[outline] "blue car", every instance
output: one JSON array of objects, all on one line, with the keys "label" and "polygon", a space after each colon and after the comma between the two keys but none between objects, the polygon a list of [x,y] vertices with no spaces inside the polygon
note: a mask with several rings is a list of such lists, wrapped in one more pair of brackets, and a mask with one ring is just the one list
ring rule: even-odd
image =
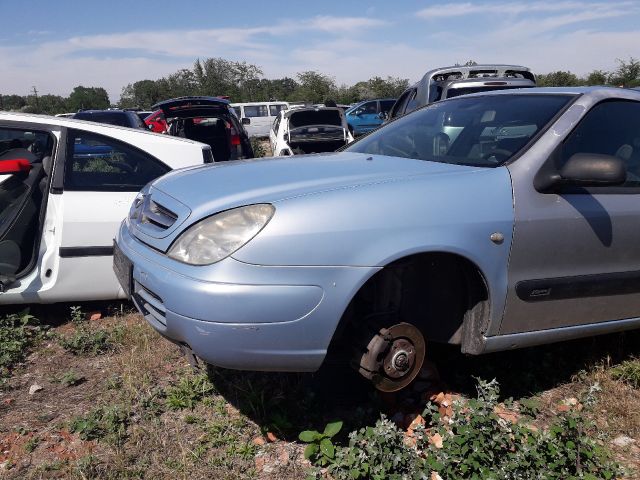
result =
[{"label": "blue car", "polygon": [[384,392],[406,388],[420,370],[430,342],[456,344],[465,354],[479,354],[640,327],[640,146],[640,92],[626,89],[577,87],[495,91],[439,101],[393,121],[336,153],[212,164],[173,171],[145,186],[119,229],[113,264],[121,284],[150,325],[165,337],[211,365],[244,370],[315,371],[329,355],[345,361]]},{"label": "blue car", "polygon": [[346,110],[345,113],[350,130],[353,136],[357,136],[371,131],[380,126],[387,117],[388,113],[395,103],[395,99],[376,99],[362,102]]}]

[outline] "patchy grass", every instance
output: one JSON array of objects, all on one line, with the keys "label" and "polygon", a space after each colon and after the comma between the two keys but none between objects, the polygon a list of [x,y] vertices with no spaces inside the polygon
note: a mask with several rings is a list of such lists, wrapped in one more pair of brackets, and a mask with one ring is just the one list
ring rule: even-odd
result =
[{"label": "patchy grass", "polygon": [[[465,478],[456,469],[463,461],[448,463],[440,457],[482,460],[462,452],[448,432],[453,430],[480,454],[494,452],[518,438],[535,438],[536,451],[555,447],[554,459],[563,454],[569,464],[554,469],[570,477],[573,446],[593,459],[580,459],[581,468],[603,478],[611,463],[607,451],[627,470],[627,478],[636,478],[640,452],[640,393],[637,377],[640,336],[631,333],[472,358],[463,357],[452,348],[432,346],[429,351],[441,367],[446,393],[461,393],[459,406],[442,407],[442,397],[429,401],[429,393],[417,388],[397,395],[377,395],[355,374],[325,368],[315,375],[236,372],[220,369],[194,373],[175,347],[155,333],[140,316],[121,308],[112,308],[112,315],[98,320],[86,320],[97,307],[84,305],[59,311],[67,322],[53,321],[54,342],[32,323],[24,334],[33,336],[25,343],[32,353],[21,352],[6,370],[6,388],[0,392],[0,478],[98,478],[278,478],[283,480],[303,478],[313,470],[303,454],[308,445],[297,437],[303,431],[315,432],[308,455],[316,461],[323,458],[335,478],[356,474],[365,479],[380,471],[390,479],[393,472],[440,471],[443,478]],[[493,432],[489,439],[473,432],[464,421],[475,402],[485,402],[486,416],[472,416]],[[496,378],[502,389],[490,402],[478,396],[473,377]],[[540,456],[496,455],[518,465]],[[622,448],[611,441],[622,435],[633,440]],[[584,398],[594,384],[600,389],[588,405]],[[458,423],[442,424],[443,416],[456,413]],[[336,419],[344,423],[339,431],[324,428]],[[431,439],[436,432],[444,439],[440,450]],[[30,396],[27,390],[36,383],[44,388]],[[516,418],[523,424],[516,427],[507,419]],[[539,429],[540,435],[531,434],[528,425]],[[357,463],[365,451],[370,461]],[[415,421],[418,415],[425,421],[419,428]],[[574,397],[585,407],[578,412]],[[389,452],[398,463],[388,464]],[[424,463],[431,457],[437,464]]]},{"label": "patchy grass", "polygon": [[14,367],[25,359],[32,348],[43,338],[44,328],[41,326],[36,318],[29,314],[28,309],[18,313],[6,314],[0,318],[0,387],[4,383]]}]

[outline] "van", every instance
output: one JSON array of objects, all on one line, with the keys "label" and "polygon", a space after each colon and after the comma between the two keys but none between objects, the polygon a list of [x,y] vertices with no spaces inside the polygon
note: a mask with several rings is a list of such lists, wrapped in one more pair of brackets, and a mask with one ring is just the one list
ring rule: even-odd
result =
[{"label": "van", "polygon": [[280,111],[289,109],[289,103],[281,101],[273,101],[269,102],[260,102],[238,103],[230,104],[238,117],[242,122],[249,136],[264,137],[269,136],[270,128]]}]

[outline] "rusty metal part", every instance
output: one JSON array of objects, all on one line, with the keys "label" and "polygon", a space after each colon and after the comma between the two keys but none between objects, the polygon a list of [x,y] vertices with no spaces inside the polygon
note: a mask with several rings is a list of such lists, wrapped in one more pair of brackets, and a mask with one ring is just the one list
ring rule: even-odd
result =
[{"label": "rusty metal part", "polygon": [[357,359],[359,373],[370,380],[378,390],[389,392],[400,390],[410,383],[419,372],[425,357],[425,341],[419,329],[409,323],[400,323],[387,328],[382,328],[370,338],[365,351],[360,353]]}]

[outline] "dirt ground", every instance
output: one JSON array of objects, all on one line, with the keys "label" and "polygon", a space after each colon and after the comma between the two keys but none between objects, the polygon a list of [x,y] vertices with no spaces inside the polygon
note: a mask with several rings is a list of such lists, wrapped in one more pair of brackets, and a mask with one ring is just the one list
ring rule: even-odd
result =
[{"label": "dirt ground", "polygon": [[[379,396],[365,382],[351,372],[323,370],[316,374],[263,374],[212,369],[207,374],[194,372],[176,347],[156,334],[130,307],[87,305],[71,320],[68,308],[33,313],[52,325],[48,336],[15,371],[0,395],[0,478],[15,479],[50,478],[132,478],[167,479],[304,478],[310,465],[302,456],[303,446],[297,440],[298,432],[310,428],[321,429],[327,421],[343,419],[350,430],[374,423],[381,413],[396,418],[408,409],[420,388],[410,389],[408,394]],[[640,390],[611,377],[611,367],[640,354],[639,334],[628,333],[472,358],[461,356],[454,348],[433,346],[428,354],[438,361],[446,391],[474,395],[473,376],[500,380],[502,397],[518,400],[534,397],[539,403],[538,421],[543,421],[563,399],[575,397],[597,381],[600,390],[594,416],[600,439],[612,448],[633,479],[640,470]],[[108,347],[99,352],[79,351],[84,342],[97,341],[100,331],[109,337]]]}]

